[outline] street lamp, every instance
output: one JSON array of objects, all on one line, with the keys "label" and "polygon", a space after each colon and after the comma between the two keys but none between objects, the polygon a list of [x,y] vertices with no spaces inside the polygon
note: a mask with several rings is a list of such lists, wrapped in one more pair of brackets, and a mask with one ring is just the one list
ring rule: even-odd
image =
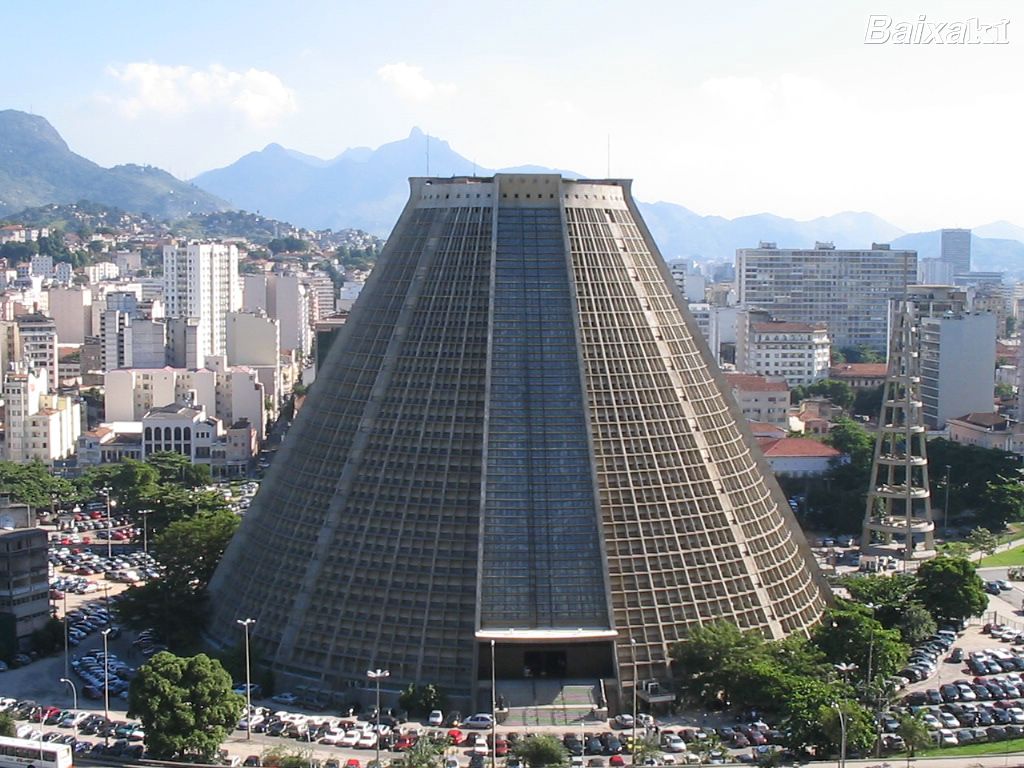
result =
[{"label": "street lamp", "polygon": [[631,764],[635,767],[637,751],[635,742],[636,738],[637,706],[637,688],[638,672],[636,662],[636,638],[630,638],[631,650],[631,658],[633,671],[632,712],[633,722],[632,729],[634,745],[631,749]]},{"label": "street lamp", "polygon": [[948,519],[949,505],[950,483],[950,465],[945,465],[945,489],[943,533],[944,537],[948,537]]},{"label": "street lamp", "polygon": [[375,743],[375,768],[380,768],[379,754],[380,750],[380,724],[381,720],[380,707],[380,683],[381,679],[389,678],[390,673],[388,670],[378,669],[367,671],[367,678],[375,682],[376,686],[376,719],[375,728],[377,736]]},{"label": "street lamp", "polygon": [[839,768],[845,768],[846,760],[846,749],[847,743],[846,726],[846,722],[844,714],[839,703],[833,701],[832,706],[836,711],[838,715],[840,724],[841,732],[840,755]]},{"label": "street lamp", "polygon": [[112,500],[110,496],[113,489],[109,486],[104,486],[100,491],[105,495],[106,505],[107,531],[107,539],[108,559],[112,557],[112,523],[111,508],[116,506],[116,500]]},{"label": "street lamp", "polygon": [[857,664],[846,662],[842,662],[833,665],[835,668],[843,677],[844,684],[849,684],[849,674],[859,669]]},{"label": "street lamp", "polygon": [[492,715],[491,738],[492,742],[491,749],[491,755],[492,759],[491,764],[492,768],[496,768],[496,681],[495,658],[495,639],[490,640],[491,664],[491,691]]},{"label": "street lamp", "polygon": [[77,696],[77,690],[75,684],[69,679],[65,677],[60,679],[60,682],[64,683],[70,686],[73,696],[73,711],[74,715],[73,720],[73,725],[75,741],[78,741],[78,724],[77,717],[78,713]]},{"label": "street lamp", "polygon": [[[104,660],[104,715],[105,719],[109,724],[109,664],[108,641],[108,636],[113,629],[109,627],[101,631],[103,638]],[[104,735],[105,743],[107,743],[108,736]]]},{"label": "street lamp", "polygon": [[249,639],[249,627],[257,622],[252,618],[238,619],[235,621],[243,627],[245,642],[246,687],[246,724],[247,740],[251,740],[251,727],[252,711],[251,707],[250,662]]},{"label": "street lamp", "polygon": [[144,554],[148,554],[148,534],[147,517],[151,514],[153,510],[141,510],[137,513],[142,517],[143,523]]},{"label": "street lamp", "polygon": [[69,629],[67,605],[67,590],[62,590],[63,602],[64,643],[64,677],[69,679]]}]

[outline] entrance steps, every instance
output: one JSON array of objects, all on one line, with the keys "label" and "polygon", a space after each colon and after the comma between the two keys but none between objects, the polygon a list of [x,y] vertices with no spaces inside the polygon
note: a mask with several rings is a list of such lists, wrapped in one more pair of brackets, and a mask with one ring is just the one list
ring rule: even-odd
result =
[{"label": "entrance steps", "polygon": [[535,679],[498,681],[497,690],[508,711],[503,725],[522,728],[534,726],[566,726],[579,725],[586,722],[598,722],[593,715],[597,707],[600,690],[598,681]]}]

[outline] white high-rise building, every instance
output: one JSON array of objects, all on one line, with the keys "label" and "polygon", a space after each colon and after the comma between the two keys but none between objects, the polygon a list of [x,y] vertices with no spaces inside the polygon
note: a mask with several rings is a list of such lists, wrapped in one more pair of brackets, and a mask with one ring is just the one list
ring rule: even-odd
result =
[{"label": "white high-rise building", "polygon": [[238,276],[238,252],[236,246],[217,243],[182,242],[176,245],[164,247],[164,288],[167,316],[171,318],[196,320],[199,364],[206,356],[226,354],[226,314],[242,307]]},{"label": "white high-rise building", "polygon": [[738,302],[750,308],[769,311],[775,320],[803,323],[825,323],[833,345],[840,348],[865,345],[881,352],[888,348],[888,303],[903,295],[906,286],[917,282],[917,251],[893,250],[886,244],[873,244],[869,250],[837,250],[832,243],[817,243],[814,249],[778,248],[775,243],[762,242],[758,248],[736,250],[736,279]]}]

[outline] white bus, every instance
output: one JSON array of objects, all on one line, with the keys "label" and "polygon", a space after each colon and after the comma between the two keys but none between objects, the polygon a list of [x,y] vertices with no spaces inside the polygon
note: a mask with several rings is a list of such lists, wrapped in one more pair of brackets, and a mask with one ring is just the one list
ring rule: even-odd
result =
[{"label": "white bus", "polygon": [[59,744],[7,737],[0,737],[0,768],[72,768],[72,749],[69,745]]}]

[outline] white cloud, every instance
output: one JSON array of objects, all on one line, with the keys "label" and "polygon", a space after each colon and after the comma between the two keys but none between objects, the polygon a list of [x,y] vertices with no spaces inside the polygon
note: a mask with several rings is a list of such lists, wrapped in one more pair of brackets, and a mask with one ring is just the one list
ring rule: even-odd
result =
[{"label": "white cloud", "polygon": [[448,97],[454,94],[457,88],[453,83],[433,82],[424,76],[421,67],[408,64],[404,62],[398,62],[381,66],[376,72],[379,78],[394,89],[401,97],[412,101],[423,102],[438,98]]},{"label": "white cloud", "polygon": [[148,113],[167,115],[182,115],[201,108],[218,107],[236,111],[253,123],[268,123],[296,109],[294,93],[273,73],[251,68],[240,73],[215,64],[201,70],[188,66],[171,66],[148,62],[133,62],[124,65],[107,67],[107,73],[123,85],[121,93],[106,96],[126,117],[136,118]]}]

